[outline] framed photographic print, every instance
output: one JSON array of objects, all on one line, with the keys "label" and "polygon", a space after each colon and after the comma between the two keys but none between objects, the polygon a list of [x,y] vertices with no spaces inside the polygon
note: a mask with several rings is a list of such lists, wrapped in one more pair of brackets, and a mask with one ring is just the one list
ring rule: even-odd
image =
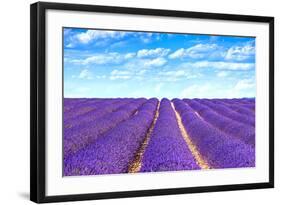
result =
[{"label": "framed photographic print", "polygon": [[274,17],[221,14],[166,10],[39,2],[31,5],[31,158],[30,197],[35,203],[159,195],[266,188],[274,187]]}]

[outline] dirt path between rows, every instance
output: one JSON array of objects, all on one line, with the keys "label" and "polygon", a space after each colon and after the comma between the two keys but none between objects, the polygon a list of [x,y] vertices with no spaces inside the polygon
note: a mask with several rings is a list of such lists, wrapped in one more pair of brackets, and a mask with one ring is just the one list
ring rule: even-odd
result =
[{"label": "dirt path between rows", "polygon": [[196,146],[197,145],[194,145],[190,137],[186,131],[182,122],[182,120],[180,114],[177,112],[173,103],[171,103],[172,107],[174,110],[177,120],[179,128],[184,139],[187,144],[187,145],[195,159],[197,163],[200,167],[202,169],[210,169],[210,166],[208,164],[203,158],[199,152]]},{"label": "dirt path between rows", "polygon": [[129,165],[128,173],[136,173],[140,171],[142,164],[143,155],[150,139],[151,135],[157,120],[159,115],[159,111],[160,103],[159,101],[157,107],[153,121],[150,127],[140,148],[135,156],[135,158],[132,164]]}]

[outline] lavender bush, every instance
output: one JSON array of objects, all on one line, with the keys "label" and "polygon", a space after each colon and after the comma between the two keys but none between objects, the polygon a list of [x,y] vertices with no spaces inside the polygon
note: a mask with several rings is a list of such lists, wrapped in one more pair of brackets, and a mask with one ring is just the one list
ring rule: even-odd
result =
[{"label": "lavender bush", "polygon": [[124,173],[128,171],[128,166],[134,159],[134,157],[144,138],[153,120],[157,105],[158,99],[151,99],[146,102],[139,110],[136,115],[132,116],[131,118],[99,137],[95,142],[80,150],[76,154],[65,159],[64,164],[64,175],[80,175],[105,174]]},{"label": "lavender bush", "polygon": [[141,170],[141,172],[166,171],[187,170],[200,169],[195,160],[183,138],[179,129],[175,114],[168,99],[162,99],[160,106],[159,114],[159,118],[158,118],[152,133],[151,138],[144,154]]},{"label": "lavender bush", "polygon": [[196,111],[197,111],[204,120],[220,130],[229,135],[240,139],[244,141],[245,143],[250,144],[254,146],[255,144],[255,128],[251,126],[241,123],[238,122],[231,119],[218,114],[208,107],[194,100],[190,100],[188,104]]},{"label": "lavender bush", "polygon": [[174,103],[177,110],[181,115],[183,119],[183,123],[189,135],[197,147],[202,156],[204,157],[213,168],[226,168],[249,167],[255,167],[255,150],[251,146],[244,143],[240,140],[232,138],[231,140],[223,133],[211,126],[206,122],[201,119],[193,112],[192,108],[183,102],[179,100],[174,100]]},{"label": "lavender bush", "polygon": [[[81,98],[79,99],[64,99],[64,125],[63,148],[64,152],[63,167],[65,176],[128,173],[138,158],[138,167],[137,172],[155,172],[162,171],[195,170],[203,168],[198,159],[206,162],[209,168],[242,168],[255,166],[255,99],[251,98],[235,99],[172,99],[174,100],[163,99],[159,102],[156,98],[149,99],[141,98],[91,99]],[[194,150],[190,151],[191,143],[199,154],[199,159]],[[192,142],[186,142],[185,131]],[[172,101],[181,119],[172,107]],[[159,111],[157,108],[160,103]]]}]

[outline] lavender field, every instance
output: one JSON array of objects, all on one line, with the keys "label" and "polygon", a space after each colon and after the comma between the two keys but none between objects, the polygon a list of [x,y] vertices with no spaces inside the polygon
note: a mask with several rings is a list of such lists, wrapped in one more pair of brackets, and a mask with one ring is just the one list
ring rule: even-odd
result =
[{"label": "lavender field", "polygon": [[169,100],[165,98],[160,101],[156,98],[147,99],[143,98],[114,98],[110,99],[92,98],[64,98],[64,125],[63,147],[64,151],[63,168],[63,176],[111,174],[167,171],[213,169],[255,167],[255,98],[230,99],[177,99]]}]

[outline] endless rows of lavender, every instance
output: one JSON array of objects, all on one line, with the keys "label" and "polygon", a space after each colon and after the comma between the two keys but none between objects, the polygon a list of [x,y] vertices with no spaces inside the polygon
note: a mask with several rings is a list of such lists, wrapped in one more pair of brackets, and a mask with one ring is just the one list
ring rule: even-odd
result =
[{"label": "endless rows of lavender", "polygon": [[63,145],[64,153],[63,162],[64,176],[111,174],[168,171],[191,170],[226,168],[243,168],[255,166],[255,98],[229,99],[175,99],[171,100],[165,99],[159,100],[155,98],[148,99],[144,98],[116,98],[112,99],[88,98],[71,99],[67,97],[64,101],[64,128]]}]

